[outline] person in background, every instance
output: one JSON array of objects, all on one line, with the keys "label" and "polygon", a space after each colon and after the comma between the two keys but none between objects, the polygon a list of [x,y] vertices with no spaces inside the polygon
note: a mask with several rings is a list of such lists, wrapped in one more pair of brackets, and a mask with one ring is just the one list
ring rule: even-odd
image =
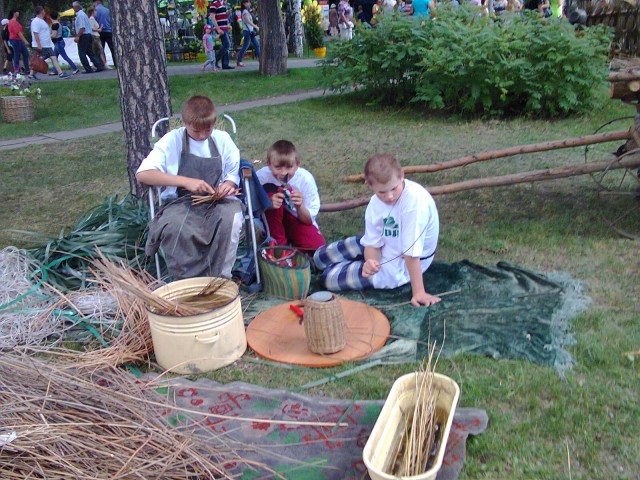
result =
[{"label": "person in background", "polygon": [[[150,224],[145,253],[152,257],[161,246],[170,273],[175,280],[196,277],[218,277],[231,278],[231,271],[235,261],[243,221],[242,202],[234,196],[238,192],[240,155],[239,150],[228,133],[214,128],[216,120],[216,108],[210,98],[203,96],[193,96],[186,101],[182,110],[183,127],[170,131],[157,142],[152,151],[142,162],[136,173],[137,180],[145,185],[167,187],[162,198],[174,198],[164,206]],[[223,196],[217,201],[192,205],[193,194],[215,194]]]},{"label": "person in background", "polygon": [[333,37],[338,36],[339,32],[338,30],[339,18],[336,6],[335,4],[331,4],[329,11],[329,35]]},{"label": "person in background", "polygon": [[98,71],[104,71],[104,65],[99,58],[94,54],[92,46],[92,28],[88,17],[82,8],[80,2],[74,0],[72,7],[76,14],[75,24],[76,34],[74,40],[78,45],[78,54],[82,65],[85,71],[82,73],[89,74],[93,73],[93,70],[89,63],[89,58],[96,67]]},{"label": "person in background", "polygon": [[5,59],[3,67],[3,73],[8,73],[9,69],[13,62],[13,51],[9,43],[9,36],[8,27],[9,19],[2,19],[1,24],[1,37],[2,45],[5,55]]},{"label": "person in background", "polygon": [[267,154],[267,166],[260,169],[256,174],[258,179],[271,199],[272,206],[265,211],[270,234],[278,245],[290,245],[302,250],[312,253],[318,248],[326,243],[315,220],[320,208],[320,199],[316,183],[311,173],[307,170],[300,167],[301,161],[294,144],[287,140],[279,140],[270,147]]},{"label": "person in background", "polygon": [[259,27],[253,22],[253,18],[251,14],[251,0],[243,0],[242,5],[242,12],[241,14],[243,30],[243,44],[237,58],[237,67],[245,67],[242,61],[247,50],[250,44],[253,44],[254,51],[257,59],[259,59],[260,55],[260,47],[257,35],[259,31]]},{"label": "person in background", "polygon": [[413,17],[423,17],[427,19],[430,17],[430,9],[432,0],[412,0],[413,12]]},{"label": "person in background", "polygon": [[229,64],[229,51],[231,47],[231,42],[229,34],[230,25],[229,24],[227,6],[226,0],[214,0],[209,7],[209,18],[217,34],[220,35],[222,46],[218,52],[217,55],[218,60],[221,60],[223,70],[228,70],[236,68],[230,65]]},{"label": "person in background", "polygon": [[[45,9],[41,6],[36,6],[34,11],[35,15],[31,22],[30,27],[32,38],[32,47],[35,51],[35,54],[39,55],[44,60],[51,60],[51,61],[60,79],[65,79],[69,77],[68,73],[63,72],[58,62],[57,57],[54,53],[54,45],[51,36],[51,31],[48,24],[44,21]],[[37,80],[36,72],[31,70],[29,78]]]},{"label": "person in background", "polygon": [[353,30],[354,26],[353,19],[353,9],[347,0],[340,0],[337,8],[339,17],[339,25],[340,35],[341,39],[350,40],[353,38]]},{"label": "person in background", "polygon": [[14,73],[19,73],[20,69],[20,60],[22,57],[23,67],[26,72],[29,68],[29,53],[27,47],[28,43],[25,37],[23,28],[19,21],[20,11],[18,10],[13,10],[9,12],[9,21],[7,26],[9,34],[9,44],[13,52],[13,57]]},{"label": "person in background", "polygon": [[114,67],[117,67],[116,55],[113,43],[110,10],[104,6],[102,0],[94,0],[94,5],[96,12],[96,20],[101,28],[99,33],[101,44],[104,51],[105,47],[105,44],[108,45]]},{"label": "person in background", "polygon": [[101,27],[98,23],[95,17],[95,8],[91,7],[87,11],[92,31],[92,49],[95,55],[99,57],[106,70],[109,68],[107,64],[106,57],[102,45],[100,38]]},{"label": "person in background", "polygon": [[202,40],[203,44],[203,49],[207,59],[201,67],[201,71],[205,71],[206,67],[210,64],[213,72],[220,72],[216,67],[215,43],[216,37],[212,33],[213,29],[210,25],[206,24],[204,27]]},{"label": "person in background", "polygon": [[434,200],[426,189],[419,184],[404,178],[404,173],[396,158],[389,154],[376,154],[366,161],[364,170],[366,183],[373,193],[365,213],[365,232],[363,237],[351,237],[319,248],[314,255],[314,263],[322,272],[322,280],[326,288],[331,291],[350,290],[360,290],[368,288],[391,289],[410,283],[412,292],[411,304],[415,306],[428,306],[440,301],[439,297],[432,295],[425,290],[423,275],[430,266],[435,255],[439,234],[439,216]]},{"label": "person in background", "polygon": [[72,75],[78,74],[79,70],[75,63],[71,60],[66,52],[64,36],[64,27],[59,21],[59,13],[56,11],[52,11],[51,14],[52,23],[51,28],[51,36],[54,46],[54,56],[61,56],[68,63],[72,70]]}]

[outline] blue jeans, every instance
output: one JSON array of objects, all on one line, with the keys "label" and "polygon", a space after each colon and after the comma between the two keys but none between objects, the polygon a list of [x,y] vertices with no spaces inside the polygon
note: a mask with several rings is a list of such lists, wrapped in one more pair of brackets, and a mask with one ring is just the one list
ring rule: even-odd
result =
[{"label": "blue jeans", "polygon": [[227,30],[223,30],[223,34],[220,38],[222,45],[216,53],[216,58],[221,60],[222,66],[223,68],[229,66],[229,50],[231,46],[230,38]]},{"label": "blue jeans", "polygon": [[13,58],[14,72],[19,72],[20,64],[20,57],[22,56],[25,71],[29,72],[30,69],[29,64],[29,54],[26,44],[21,40],[9,40],[9,44],[13,50]]},{"label": "blue jeans", "polygon": [[257,34],[252,37],[250,31],[244,29],[243,34],[243,44],[241,49],[238,55],[237,60],[238,63],[242,62],[244,55],[248,49],[250,44],[252,44],[255,52],[256,58],[260,58],[260,47],[258,39]]},{"label": "blue jeans", "polygon": [[71,60],[66,52],[65,47],[65,43],[64,38],[60,40],[54,42],[54,48],[54,53],[55,57],[60,56],[69,64],[73,71],[79,70],[75,63]]}]

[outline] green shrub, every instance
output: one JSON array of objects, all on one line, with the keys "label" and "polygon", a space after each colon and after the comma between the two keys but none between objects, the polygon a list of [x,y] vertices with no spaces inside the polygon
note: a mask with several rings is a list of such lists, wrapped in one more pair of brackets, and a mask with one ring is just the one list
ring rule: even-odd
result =
[{"label": "green shrub", "polygon": [[580,111],[589,107],[594,91],[606,78],[607,49],[611,38],[608,30],[601,26],[578,30],[565,21],[542,19],[536,12],[519,15],[507,14],[497,19],[479,15],[472,5],[457,8],[439,7],[430,21],[396,15],[383,19],[376,28],[358,27],[357,41],[333,43],[324,67],[325,86],[339,92],[356,85],[373,101],[392,103],[419,102],[429,108],[490,115],[505,115],[520,114],[542,116],[556,116]]}]

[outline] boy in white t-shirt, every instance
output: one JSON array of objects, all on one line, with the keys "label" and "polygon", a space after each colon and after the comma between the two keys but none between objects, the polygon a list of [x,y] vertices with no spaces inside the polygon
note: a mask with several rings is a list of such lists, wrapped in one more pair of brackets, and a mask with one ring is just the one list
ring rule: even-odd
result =
[{"label": "boy in white t-shirt", "polygon": [[322,278],[326,288],[333,291],[372,288],[391,289],[410,283],[412,288],[411,304],[415,306],[428,306],[439,301],[439,297],[434,296],[425,291],[422,274],[429,268],[435,254],[439,232],[439,218],[434,200],[424,187],[406,178],[397,160],[391,154],[376,154],[365,163],[365,181],[374,194],[370,200],[365,213],[365,235],[359,238],[352,237],[328,245],[317,250],[314,256],[315,265],[323,271]]},{"label": "boy in white t-shirt", "polygon": [[315,220],[320,208],[320,198],[315,180],[310,172],[300,166],[300,159],[294,144],[287,140],[279,140],[270,147],[267,154],[267,166],[257,171],[257,177],[272,201],[272,206],[265,212],[271,236],[278,245],[290,245],[302,250],[312,253],[326,242]]}]

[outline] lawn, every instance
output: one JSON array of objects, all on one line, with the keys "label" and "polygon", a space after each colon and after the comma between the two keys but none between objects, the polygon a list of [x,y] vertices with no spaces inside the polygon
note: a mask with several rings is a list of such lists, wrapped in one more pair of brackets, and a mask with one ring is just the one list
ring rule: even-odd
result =
[{"label": "lawn", "polygon": [[[120,121],[120,104],[117,78],[108,80],[50,82],[38,84],[44,93],[36,106],[36,121],[28,124],[11,124],[0,122],[0,139],[15,138],[100,125]],[[318,73],[312,68],[297,68],[289,70],[288,74],[282,78],[262,77],[254,71],[226,73],[222,75],[201,74],[169,76],[173,112],[179,112],[182,104],[187,98],[197,92],[209,95],[217,105],[222,105],[272,96],[287,94],[319,87]],[[78,121],[80,110],[82,114],[82,122]]]},{"label": "lawn", "polygon": [[[499,360],[467,354],[440,360],[438,371],[454,378],[462,388],[460,406],[486,409],[490,420],[486,433],[470,439],[462,479],[597,478],[638,478],[640,451],[638,432],[640,379],[636,358],[623,353],[639,350],[640,243],[619,238],[603,220],[614,217],[620,207],[599,196],[592,178],[585,176],[538,183],[472,191],[435,198],[441,215],[441,237],[437,261],[454,262],[466,258],[485,265],[504,260],[538,271],[565,271],[582,282],[593,302],[589,309],[572,320],[572,333],[577,342],[569,350],[575,362],[563,379],[555,371],[523,361]],[[268,146],[279,138],[290,138],[299,148],[303,165],[315,174],[324,203],[366,195],[363,185],[343,183],[341,177],[360,172],[365,159],[374,152],[391,151],[407,166],[449,160],[471,153],[592,133],[598,126],[614,118],[633,114],[635,109],[608,100],[603,92],[588,115],[554,121],[519,119],[492,122],[409,109],[368,108],[352,96],[331,97],[278,106],[258,108],[233,114],[239,128],[238,143],[245,157],[264,159]],[[17,150],[0,162],[0,226],[37,231],[53,235],[72,224],[82,212],[116,191],[126,192],[125,143],[121,133],[81,141]],[[575,148],[495,160],[435,174],[410,176],[425,185],[438,185],[482,176],[504,174],[584,162],[584,149]],[[242,361],[209,375],[219,381],[239,380],[276,388],[292,388],[354,366],[318,371],[288,370]],[[376,367],[323,385],[309,393],[349,398],[384,398],[395,378],[402,373],[415,370],[415,365]],[[362,231],[363,208],[320,216],[318,222],[329,240]],[[25,237],[1,231],[0,245],[27,245]],[[195,83],[172,95],[176,101],[200,90]],[[604,157],[618,145],[608,145],[596,151]],[[78,124],[68,112],[68,125]]]}]

